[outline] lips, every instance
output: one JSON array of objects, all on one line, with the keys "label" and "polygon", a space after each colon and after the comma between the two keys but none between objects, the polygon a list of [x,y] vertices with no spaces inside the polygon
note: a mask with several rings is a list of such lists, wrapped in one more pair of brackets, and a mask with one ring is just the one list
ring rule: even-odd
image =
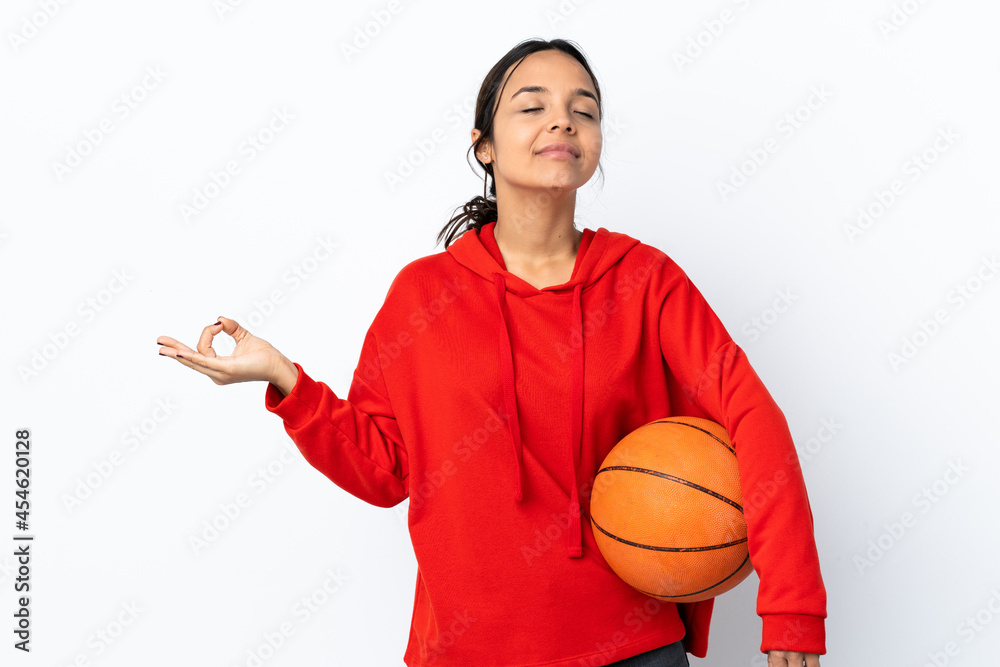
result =
[{"label": "lips", "polygon": [[554,142],[556,143],[551,143],[543,147],[539,152],[539,154],[555,151],[562,151],[567,152],[577,158],[579,157],[579,150],[573,145],[563,142]]}]

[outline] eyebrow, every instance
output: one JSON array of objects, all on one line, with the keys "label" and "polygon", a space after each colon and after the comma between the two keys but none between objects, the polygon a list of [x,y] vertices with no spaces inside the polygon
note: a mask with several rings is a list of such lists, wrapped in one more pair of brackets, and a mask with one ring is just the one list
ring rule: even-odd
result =
[{"label": "eyebrow", "polygon": [[[524,93],[549,93],[550,91],[546,87],[535,85],[530,86],[525,86],[521,88],[511,96],[511,100],[519,94]],[[582,88],[578,88],[572,91],[571,96],[580,96],[587,97],[597,102],[598,101],[595,95],[587,89]]]}]

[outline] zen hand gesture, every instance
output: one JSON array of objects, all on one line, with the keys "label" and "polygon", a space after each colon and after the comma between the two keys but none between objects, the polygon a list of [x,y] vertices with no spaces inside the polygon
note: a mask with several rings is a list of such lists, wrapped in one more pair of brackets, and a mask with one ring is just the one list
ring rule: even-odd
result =
[{"label": "zen hand gesture", "polygon": [[[219,317],[219,322],[203,328],[196,351],[170,337],[162,336],[157,339],[157,344],[164,346],[160,351],[161,355],[173,357],[183,364],[209,377],[218,385],[261,380],[272,382],[287,395],[294,385],[298,372],[293,363],[266,341],[251,334],[232,319]],[[237,343],[231,356],[218,357],[212,346],[214,336],[223,332],[231,336]]]}]

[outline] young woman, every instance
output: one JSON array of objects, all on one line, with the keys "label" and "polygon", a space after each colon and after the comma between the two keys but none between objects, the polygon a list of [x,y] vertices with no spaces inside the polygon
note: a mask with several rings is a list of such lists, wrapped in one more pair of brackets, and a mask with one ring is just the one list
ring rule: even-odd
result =
[{"label": "young woman", "polygon": [[[582,665],[687,666],[686,652],[704,658],[713,600],[688,605],[653,599],[632,589],[614,574],[598,550],[586,512],[598,464],[621,438],[644,423],[675,414],[707,417],[725,426],[736,449],[744,496],[750,558],[760,578],[757,611],[764,621],[762,646],[770,667],[817,667],[825,648],[826,597],[813,536],[812,516],[795,450],[783,415],[738,347],[686,274],[664,252],[619,232],[575,228],[576,191],[595,174],[602,146],[600,89],[583,54],[567,40],[521,42],[488,73],[478,97],[471,151],[494,183],[442,229],[445,251],[415,260],[400,270],[368,332],[346,401],[233,319],[223,318],[203,330],[196,351],[163,335],[161,352],[223,384],[264,379],[266,409],[282,417],[286,431],[309,462],[348,492],[376,506],[391,507],[409,497],[408,522],[418,566],[410,639],[403,658],[406,665],[501,665],[566,667]],[[218,357],[210,345],[221,331],[236,339],[232,357]]]}]

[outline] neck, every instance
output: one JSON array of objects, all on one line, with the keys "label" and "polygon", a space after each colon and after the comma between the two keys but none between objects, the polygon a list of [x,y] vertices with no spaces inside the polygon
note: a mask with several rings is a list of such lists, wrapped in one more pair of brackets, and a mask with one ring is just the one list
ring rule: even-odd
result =
[{"label": "neck", "polygon": [[498,218],[494,228],[494,237],[506,262],[509,258],[520,263],[538,266],[565,261],[569,258],[575,258],[583,233],[574,228],[575,198],[576,190],[566,193],[550,194],[546,193],[534,194],[528,197],[506,196],[497,198]]}]

